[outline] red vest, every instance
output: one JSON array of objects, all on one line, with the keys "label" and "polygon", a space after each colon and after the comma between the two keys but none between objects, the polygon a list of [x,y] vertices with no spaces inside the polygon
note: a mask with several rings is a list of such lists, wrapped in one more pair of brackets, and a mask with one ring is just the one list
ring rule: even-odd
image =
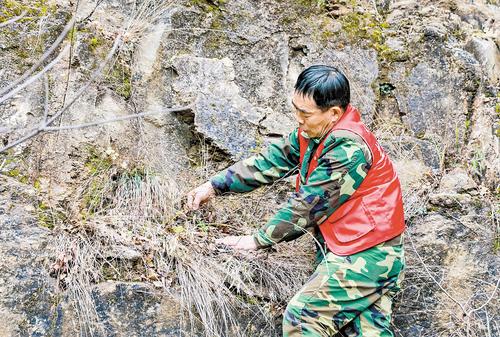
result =
[{"label": "red vest", "polygon": [[[390,160],[373,135],[361,121],[359,113],[355,108],[349,105],[339,121],[335,125],[330,132],[337,130],[346,130],[354,133],[361,137],[368,146],[372,155],[372,164],[366,176],[354,194],[346,201],[327,219],[319,226],[321,232],[330,251],[338,255],[350,255],[367,249],[397,236],[403,232],[405,228],[403,204],[400,182]],[[313,170],[317,167],[319,158],[324,146],[324,140],[330,135],[328,134],[320,143],[309,164],[306,181]],[[301,131],[299,128],[300,164],[302,168],[302,162],[309,140],[301,135]],[[298,175],[296,188],[298,193],[300,186],[300,174]]]}]

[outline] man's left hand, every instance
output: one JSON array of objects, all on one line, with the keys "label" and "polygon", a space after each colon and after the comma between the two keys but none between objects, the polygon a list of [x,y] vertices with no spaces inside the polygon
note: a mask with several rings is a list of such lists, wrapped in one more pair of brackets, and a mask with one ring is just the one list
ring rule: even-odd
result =
[{"label": "man's left hand", "polygon": [[245,236],[230,236],[215,240],[217,244],[223,244],[232,248],[236,250],[256,250],[257,246],[254,240],[253,236],[249,235]]}]

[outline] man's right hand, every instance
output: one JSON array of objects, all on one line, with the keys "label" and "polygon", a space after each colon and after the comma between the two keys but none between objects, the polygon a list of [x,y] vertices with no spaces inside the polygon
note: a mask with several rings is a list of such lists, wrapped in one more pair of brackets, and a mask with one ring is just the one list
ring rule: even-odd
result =
[{"label": "man's right hand", "polygon": [[198,206],[215,196],[215,191],[210,181],[205,183],[190,191],[187,195],[187,207],[192,210],[196,210],[200,207]]}]

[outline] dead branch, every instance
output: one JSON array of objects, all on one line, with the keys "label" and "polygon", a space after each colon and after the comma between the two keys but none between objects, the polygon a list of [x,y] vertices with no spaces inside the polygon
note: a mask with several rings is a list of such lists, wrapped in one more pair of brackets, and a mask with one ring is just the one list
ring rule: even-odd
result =
[{"label": "dead branch", "polygon": [[192,105],[182,107],[166,109],[162,111],[150,112],[135,114],[128,115],[109,119],[105,120],[92,122],[76,125],[66,125],[55,127],[44,127],[42,131],[47,131],[51,132],[55,131],[70,130],[78,129],[95,126],[112,123],[113,122],[128,120],[162,113],[175,112],[175,113],[184,112],[192,112]]},{"label": "dead branch", "polygon": [[490,296],[482,305],[477,308],[471,310],[466,314],[469,315],[480,310],[486,306],[494,297],[499,287],[500,283],[500,277],[497,281],[496,285]]},{"label": "dead branch", "polygon": [[92,10],[81,22],[85,23],[89,21],[97,9],[101,4],[104,0],[98,0],[96,3],[95,7]]},{"label": "dead branch", "polygon": [[[63,97],[62,101],[62,105],[64,106],[66,102],[67,92],[68,92],[70,76],[72,68],[72,63],[74,50],[75,38],[75,34],[70,35],[70,48],[68,60],[68,64],[66,78],[65,88]],[[81,1],[77,1],[75,9],[73,15],[75,18],[77,15],[80,2]],[[61,123],[61,122],[63,118],[61,117],[59,122]],[[73,28],[74,30],[75,23],[73,23]]]},{"label": "dead branch", "polygon": [[4,88],[0,89],[0,95],[3,95],[23,81],[27,78],[37,69],[42,65],[45,61],[54,51],[60,44],[66,36],[73,26],[76,18],[72,18],[66,25],[61,33],[51,46],[41,57],[33,66],[20,77],[16,80]]},{"label": "dead branch", "polygon": [[464,307],[462,303],[461,303],[457,300],[448,292],[443,287],[439,281],[437,281],[418,252],[415,245],[411,234],[409,230],[405,234],[409,239],[413,249],[418,259],[431,279],[441,290],[444,294],[460,307],[464,315],[467,316],[468,312],[467,311]]},{"label": "dead branch", "polygon": [[96,69],[90,78],[77,92],[71,101],[54,115],[49,119],[42,125],[37,128],[31,130],[31,132],[10,144],[0,149],[0,153],[7,151],[15,146],[20,144],[44,131],[44,128],[50,125],[60,116],[72,106],[76,101],[87,89],[101,74],[106,66],[113,56],[118,48],[122,43],[122,35],[119,35],[115,40],[113,45],[111,49],[107,55],[105,59],[101,64],[98,69]]},{"label": "dead branch", "polygon": [[43,122],[41,123],[46,123],[48,117],[49,103],[49,87],[47,74],[44,74],[44,89],[45,93],[44,106],[44,113]]},{"label": "dead branch", "polygon": [[6,94],[4,96],[0,97],[0,104],[1,104],[22,90],[26,87],[39,79],[44,74],[55,66],[69,49],[69,45],[67,45],[58,55],[54,60],[53,60],[38,73],[34,76],[30,77],[29,79]]},{"label": "dead branch", "polygon": [[25,10],[18,16],[14,17],[9,20],[6,21],[2,23],[0,23],[0,28],[4,27],[16,22],[24,17],[27,13],[27,11]]}]

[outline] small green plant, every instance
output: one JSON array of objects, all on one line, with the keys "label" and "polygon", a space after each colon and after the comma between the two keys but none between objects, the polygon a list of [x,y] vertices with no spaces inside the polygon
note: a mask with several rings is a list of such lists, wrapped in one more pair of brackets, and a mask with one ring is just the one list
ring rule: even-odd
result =
[{"label": "small green plant", "polygon": [[373,14],[367,13],[362,13],[350,12],[340,18],[343,30],[355,41],[364,40],[369,40],[373,44],[383,44],[383,34],[382,30],[387,28],[390,26],[385,22],[380,22]]},{"label": "small green plant", "polygon": [[24,14],[26,15],[18,21],[21,22],[32,21],[39,17],[44,16],[50,13],[55,13],[57,9],[56,5],[46,0],[37,0],[33,1],[21,0],[3,0],[1,4],[2,9],[0,11],[0,23],[8,20],[12,18]]},{"label": "small green plant", "polygon": [[90,38],[88,42],[90,50],[95,53],[96,49],[102,45],[103,45],[103,41],[97,37],[95,36],[94,36]]},{"label": "small green plant", "polygon": [[[354,10],[341,16],[339,19],[342,25],[343,32],[346,33],[351,42],[356,43],[362,41],[366,41],[370,47],[376,50],[380,60],[390,62],[404,59],[407,57],[404,52],[392,49],[386,44],[384,31],[390,27],[389,22],[383,21],[372,13],[359,13],[354,11]],[[355,6],[355,1],[350,5]]]},{"label": "small green plant", "polygon": [[129,99],[131,97],[132,89],[132,83],[131,79],[132,75],[130,66],[123,60],[119,59],[111,70],[106,79],[114,91],[125,99]]},{"label": "small green plant", "polygon": [[257,297],[243,294],[240,294],[236,295],[236,298],[242,302],[251,305],[259,305],[260,303],[258,298]]},{"label": "small green plant", "polygon": [[221,11],[222,6],[228,1],[226,0],[216,0],[212,1],[202,0],[191,0],[190,3],[192,6],[196,6],[207,12]]},{"label": "small green plant", "polygon": [[112,163],[112,159],[110,157],[100,153],[96,148],[92,147],[88,147],[87,150],[89,154],[87,159],[84,165],[89,171],[90,175],[96,175],[102,172],[107,170],[111,167]]},{"label": "small green plant", "polygon": [[172,226],[170,227],[172,232],[176,234],[180,234],[185,232],[185,230],[184,226],[176,225],[177,226]]},{"label": "small green plant", "polygon": [[[8,29],[3,29],[2,32],[7,39],[7,48],[12,49],[19,60],[15,65],[20,71],[24,71],[26,66],[31,66],[34,58],[39,56],[44,52],[46,44],[54,40],[53,35],[56,31],[52,28],[41,30],[40,22],[50,16],[56,13],[56,6],[50,3],[46,0],[0,0],[0,23],[19,17],[14,25]],[[16,29],[15,25],[21,25],[22,27]]]},{"label": "small green plant", "polygon": [[208,232],[210,226],[208,224],[203,221],[199,221],[197,224],[198,228],[202,231],[204,232]]},{"label": "small green plant", "polygon": [[39,179],[35,179],[35,181],[33,183],[33,187],[38,191],[42,190],[41,189],[41,183]]},{"label": "small green plant", "polygon": [[38,225],[49,229],[53,229],[57,224],[64,223],[67,218],[65,214],[61,211],[53,209],[42,202],[38,203],[36,210],[37,214]]},{"label": "small green plant", "polygon": [[487,161],[485,153],[481,148],[477,147],[475,148],[474,148],[470,157],[469,156],[468,164],[468,168],[470,172],[473,176],[479,180],[481,180],[484,176],[486,172],[487,167],[486,165]]},{"label": "small green plant", "polygon": [[29,182],[29,178],[27,175],[23,175],[20,170],[21,169],[15,168],[12,169],[6,172],[6,175],[17,180],[18,181],[24,184],[26,184]]},{"label": "small green plant", "polygon": [[95,147],[89,147],[87,150],[89,154],[87,160],[84,164],[88,172],[89,178],[82,197],[82,215],[85,217],[94,213],[106,204],[106,198],[109,192],[114,187],[110,179],[110,174],[113,163],[110,155],[99,152]]},{"label": "small green plant", "polygon": [[471,121],[470,119],[466,119],[465,124],[465,129],[467,130],[469,129],[471,125]]},{"label": "small green plant", "polygon": [[86,215],[90,215],[96,212],[100,208],[102,208],[105,194],[105,185],[98,179],[93,179],[90,183],[85,195],[84,194],[83,203],[84,212]]},{"label": "small green plant", "polygon": [[323,9],[324,8],[326,4],[326,0],[298,0],[298,3],[303,6],[306,7],[315,7],[319,9]]},{"label": "small green plant", "polygon": [[144,181],[148,173],[143,167],[135,167],[130,170],[131,171],[126,171],[122,173],[121,174],[120,179],[122,182],[127,180],[131,182],[136,184],[140,184],[143,180]]}]

